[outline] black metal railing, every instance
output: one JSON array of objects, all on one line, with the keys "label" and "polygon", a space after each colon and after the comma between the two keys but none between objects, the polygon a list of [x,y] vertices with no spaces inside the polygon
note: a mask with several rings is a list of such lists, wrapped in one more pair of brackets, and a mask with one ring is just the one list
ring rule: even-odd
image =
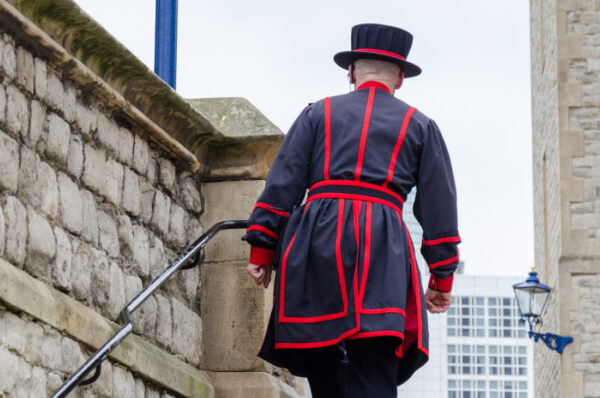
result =
[{"label": "black metal railing", "polygon": [[[246,228],[247,220],[232,220],[217,223],[199,238],[189,247],[143,290],[121,311],[119,318],[122,328],[107,342],[87,361],[50,397],[55,398],[63,398],[77,386],[82,385],[90,384],[97,380],[101,372],[101,364],[116,347],[131,333],[133,326],[130,317],[133,312],[142,305],[145,300],[177,271],[181,269],[190,269],[200,264],[203,260],[203,248],[220,230]],[[94,375],[84,381],[84,377],[94,368],[96,369]]]}]

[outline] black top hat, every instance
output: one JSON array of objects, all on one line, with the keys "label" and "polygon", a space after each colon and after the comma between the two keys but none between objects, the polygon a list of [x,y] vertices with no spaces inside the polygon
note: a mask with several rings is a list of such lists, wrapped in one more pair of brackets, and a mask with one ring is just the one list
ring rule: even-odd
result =
[{"label": "black top hat", "polygon": [[400,67],[404,72],[405,77],[413,77],[421,74],[421,69],[417,66],[407,61],[406,60],[412,44],[413,37],[409,32],[395,27],[377,24],[361,24],[353,27],[351,34],[351,45],[352,51],[346,51],[335,54],[334,59],[335,63],[346,70],[356,59],[365,58],[382,60],[394,63]]}]

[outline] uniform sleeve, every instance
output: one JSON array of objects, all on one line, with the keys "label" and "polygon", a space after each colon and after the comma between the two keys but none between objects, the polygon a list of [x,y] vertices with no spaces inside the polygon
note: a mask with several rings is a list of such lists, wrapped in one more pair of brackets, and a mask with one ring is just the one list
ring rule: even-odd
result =
[{"label": "uniform sleeve", "polygon": [[300,205],[305,195],[309,179],[309,172],[314,136],[314,132],[310,121],[312,106],[310,105],[299,115],[286,136],[267,177],[265,188],[258,200],[250,218],[246,234],[242,239],[251,244],[250,263],[267,266],[272,265],[274,255],[281,228],[296,206]]},{"label": "uniform sleeve", "polygon": [[423,135],[423,145],[417,179],[417,191],[413,210],[416,217],[423,229],[423,239],[421,249],[422,254],[427,262],[431,273],[429,287],[439,291],[448,292],[452,290],[453,275],[458,265],[459,257],[458,245],[461,240],[458,231],[456,193],[454,177],[448,152],[442,136],[435,122],[429,121]]}]

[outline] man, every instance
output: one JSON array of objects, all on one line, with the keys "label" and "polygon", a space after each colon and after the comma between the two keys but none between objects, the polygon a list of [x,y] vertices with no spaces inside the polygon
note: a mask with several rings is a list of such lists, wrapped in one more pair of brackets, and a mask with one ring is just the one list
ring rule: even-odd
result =
[{"label": "man", "polygon": [[[418,75],[421,69],[406,60],[413,38],[404,30],[384,25],[362,24],[352,28],[352,50],[336,54],[333,61],[346,70],[357,89],[347,94],[323,99],[305,108],[289,131],[266,181],[266,186],[253,211],[245,238],[252,246],[248,271],[259,285],[269,286],[273,261],[280,267],[275,280],[274,308],[260,356],[275,365],[288,368],[293,374],[307,377],[314,397],[396,397],[397,386],[407,380],[428,358],[428,338],[425,306],[433,313],[445,312],[450,305],[453,274],[458,263],[458,242],[455,186],[449,157],[438,127],[427,116],[392,95],[400,88],[404,79]],[[423,228],[422,252],[432,272],[427,293],[423,295],[411,240],[401,215],[403,203],[410,190],[417,186],[414,213]]]}]

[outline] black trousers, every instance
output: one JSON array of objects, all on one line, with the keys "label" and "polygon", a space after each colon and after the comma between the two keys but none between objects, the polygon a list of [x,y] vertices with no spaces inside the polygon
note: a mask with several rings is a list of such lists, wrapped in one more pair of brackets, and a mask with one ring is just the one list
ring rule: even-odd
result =
[{"label": "black trousers", "polygon": [[389,337],[374,337],[369,338],[343,341],[333,346],[306,350],[304,357],[305,362],[309,370],[308,378],[313,398],[397,398],[396,370],[397,358],[394,352],[400,342],[397,338]]}]

